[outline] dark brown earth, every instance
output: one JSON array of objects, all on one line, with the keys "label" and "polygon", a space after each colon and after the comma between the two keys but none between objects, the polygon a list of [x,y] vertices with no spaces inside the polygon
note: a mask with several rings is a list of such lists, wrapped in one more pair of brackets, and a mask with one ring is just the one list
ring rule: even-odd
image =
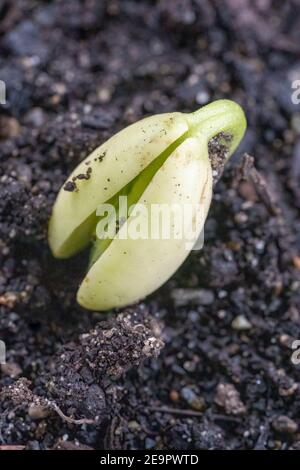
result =
[{"label": "dark brown earth", "polygon": [[[0,444],[30,449],[73,448],[124,449],[300,449],[300,367],[291,362],[293,340],[300,340],[300,106],[291,103],[292,81],[300,78],[300,1],[243,0],[81,1],[0,0],[0,78],[7,84],[7,104],[0,107],[0,339],[7,343],[7,364],[1,366],[1,393]],[[57,191],[76,164],[99,144],[122,127],[148,114],[170,111],[190,111],[221,96],[235,100],[244,106],[249,123],[247,135],[218,183],[206,227],[204,250],[192,254],[175,276],[142,305],[117,315],[86,312],[75,303],[75,294],[89,259],[86,253],[66,261],[54,260],[46,243],[47,223]]]}]

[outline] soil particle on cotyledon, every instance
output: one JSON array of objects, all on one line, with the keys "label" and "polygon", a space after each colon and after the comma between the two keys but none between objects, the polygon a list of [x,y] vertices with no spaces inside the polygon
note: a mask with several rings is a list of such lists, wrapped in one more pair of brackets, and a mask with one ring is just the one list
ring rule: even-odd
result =
[{"label": "soil particle on cotyledon", "polygon": [[229,154],[230,144],[232,140],[232,136],[230,134],[222,132],[210,140],[208,145],[209,151],[209,157],[212,168],[213,182],[215,185],[220,178],[224,170],[225,164]]}]

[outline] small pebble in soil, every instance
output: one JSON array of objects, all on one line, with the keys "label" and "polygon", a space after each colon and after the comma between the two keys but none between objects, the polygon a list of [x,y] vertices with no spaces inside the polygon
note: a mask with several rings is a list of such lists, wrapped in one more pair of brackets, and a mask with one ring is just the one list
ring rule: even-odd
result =
[{"label": "small pebble in soil", "polygon": [[11,378],[15,378],[22,374],[22,370],[20,366],[17,363],[13,362],[6,362],[8,363],[1,364],[1,372],[5,375],[9,376]]},{"label": "small pebble in soil", "polygon": [[64,185],[63,189],[68,192],[72,192],[76,190],[76,184],[73,182],[69,181]]},{"label": "small pebble in soil", "polygon": [[[240,449],[247,448],[300,449],[299,422],[299,367],[291,363],[290,340],[300,338],[299,283],[299,229],[300,119],[299,106],[292,105],[290,82],[285,78],[294,70],[299,78],[299,15],[294,15],[296,1],[277,2],[164,0],[157,2],[107,1],[14,2],[1,0],[1,40],[6,54],[0,65],[0,76],[7,84],[7,104],[1,108],[0,128],[0,337],[9,344],[8,365],[15,363],[24,370],[35,391],[40,391],[49,378],[47,365],[52,355],[54,383],[60,407],[67,414],[70,401],[76,418],[83,418],[82,405],[95,370],[98,378],[112,374],[115,386],[111,395],[105,385],[107,409],[98,411],[107,416],[100,426],[76,426],[63,422],[58,415],[38,422],[28,417],[28,405],[33,401],[23,381],[16,383],[15,399],[24,398],[20,408],[4,399],[0,411],[9,414],[0,422],[0,433],[7,447],[33,449],[145,449],[147,436],[163,449]],[[197,302],[178,308],[156,295],[145,304],[164,317],[166,346],[156,359],[148,359],[138,370],[126,375],[127,366],[150,349],[140,334],[119,326],[115,316],[108,329],[92,331],[100,317],[86,314],[74,307],[74,292],[79,278],[77,263],[52,263],[43,239],[55,195],[72,168],[121,127],[150,113],[196,109],[195,97],[199,102],[207,99],[203,91],[209,95],[209,101],[226,96],[244,104],[249,120],[249,128],[239,152],[233,155],[214,191],[215,199],[206,227],[204,251],[193,253],[169,286],[203,288],[214,292],[215,300],[208,307]],[[218,407],[223,416],[225,408],[214,403],[217,383],[235,383],[247,408],[244,425],[215,421],[214,414]],[[180,392],[185,385],[201,396],[198,387],[205,391],[207,411],[201,419],[154,413],[147,406],[164,405],[159,400],[165,396],[173,408],[189,408]],[[277,204],[270,201],[267,189],[249,167],[249,177],[242,178],[241,154],[255,151],[256,167],[274,186],[276,198],[282,207],[282,218],[275,217]],[[255,328],[255,335],[235,334],[230,321],[242,313]],[[0,390],[12,382],[10,368],[0,372]],[[143,432],[126,432],[126,418],[141,424]],[[87,340],[72,349],[80,332],[88,332]],[[53,356],[64,341],[65,360]],[[195,373],[188,372],[187,364],[195,364],[194,354],[199,356]],[[193,24],[186,20],[178,5],[186,7]],[[240,352],[231,352],[232,335]],[[143,64],[144,74],[137,75],[137,64]],[[48,296],[36,292],[39,286],[45,287]],[[275,291],[280,301],[270,306]],[[95,159],[100,166],[105,157],[103,153]],[[90,370],[84,358],[97,367]],[[46,434],[38,424],[47,423]],[[167,28],[168,34],[162,35],[162,24]],[[167,285],[163,292],[170,296]],[[245,16],[250,19],[245,28]]]}]

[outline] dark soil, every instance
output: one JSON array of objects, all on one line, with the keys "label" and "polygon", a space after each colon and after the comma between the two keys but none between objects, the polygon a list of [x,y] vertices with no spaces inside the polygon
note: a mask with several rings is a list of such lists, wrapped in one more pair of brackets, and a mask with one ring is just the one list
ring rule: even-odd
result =
[{"label": "dark soil", "polygon": [[[291,362],[293,340],[300,340],[300,106],[291,103],[292,81],[300,78],[300,0],[279,1],[265,0],[164,0],[160,1],[106,0],[66,1],[0,0],[0,78],[7,84],[7,104],[0,107],[0,339],[7,343],[7,363],[0,367],[1,398],[0,445],[32,449],[70,448],[123,449],[300,449],[300,367]],[[206,227],[204,250],[193,253],[171,281],[143,303],[118,315],[86,312],[76,304],[75,293],[88,263],[88,253],[66,261],[54,260],[46,242],[47,223],[57,191],[76,164],[99,144],[122,127],[148,114],[171,111],[190,111],[221,96],[235,100],[244,106],[249,124],[247,135],[218,183]]]}]

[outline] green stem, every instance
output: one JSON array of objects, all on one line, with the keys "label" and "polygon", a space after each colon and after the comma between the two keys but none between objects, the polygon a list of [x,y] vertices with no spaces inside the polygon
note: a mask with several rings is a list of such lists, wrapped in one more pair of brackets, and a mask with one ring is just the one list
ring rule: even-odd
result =
[{"label": "green stem", "polygon": [[187,115],[187,118],[190,130],[190,135],[204,138],[208,142],[212,138],[221,132],[230,134],[232,138],[229,151],[229,156],[235,151],[246,130],[246,119],[242,108],[235,102],[228,100],[218,100],[204,107],[197,111]]}]

